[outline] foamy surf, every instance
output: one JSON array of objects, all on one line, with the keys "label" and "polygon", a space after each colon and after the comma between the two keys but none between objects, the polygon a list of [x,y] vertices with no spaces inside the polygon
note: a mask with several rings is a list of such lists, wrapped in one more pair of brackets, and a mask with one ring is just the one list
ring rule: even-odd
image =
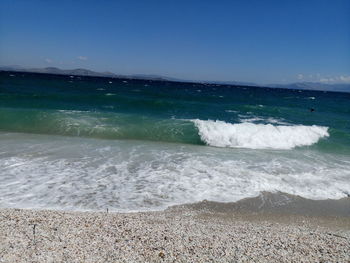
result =
[{"label": "foamy surf", "polygon": [[169,206],[206,200],[221,202],[233,202],[246,198],[257,196],[262,192],[282,192],[310,199],[338,199],[348,196],[350,187],[350,165],[348,156],[323,154],[305,149],[298,151],[233,150],[226,148],[200,147],[193,145],[183,145],[141,141],[117,140],[112,141],[74,137],[67,137],[47,135],[9,134],[0,133],[1,142],[0,147],[0,207],[33,208],[79,210],[104,210],[108,208],[112,211],[138,211],[163,209]]},{"label": "foamy surf", "polygon": [[286,126],[282,125],[262,124],[256,124],[248,122],[233,124],[222,121],[202,120],[197,119],[192,121],[198,129],[198,132],[203,142],[210,146],[239,148],[262,149],[291,149],[302,146],[309,146],[318,142],[322,138],[329,136],[328,127],[318,126],[314,125],[310,126],[300,125]]}]

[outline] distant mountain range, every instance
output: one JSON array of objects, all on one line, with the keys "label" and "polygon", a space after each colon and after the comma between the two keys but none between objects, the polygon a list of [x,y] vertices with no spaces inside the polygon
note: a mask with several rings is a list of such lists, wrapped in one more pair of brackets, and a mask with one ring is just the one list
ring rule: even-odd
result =
[{"label": "distant mountain range", "polygon": [[298,82],[300,83],[282,84],[274,84],[268,85],[268,87],[277,88],[295,89],[302,90],[311,90],[328,91],[349,92],[350,92],[350,84],[328,84],[317,82]]},{"label": "distant mountain range", "polygon": [[9,71],[26,72],[48,74],[66,75],[83,76],[105,77],[116,78],[140,79],[149,80],[184,82],[205,83],[212,84],[229,85],[250,86],[280,88],[306,90],[336,91],[343,92],[350,92],[350,84],[328,84],[316,82],[302,82],[287,84],[276,84],[262,85],[254,83],[247,82],[229,81],[197,81],[185,80],[168,77],[161,76],[157,75],[137,74],[131,75],[122,75],[116,74],[109,72],[97,72],[90,70],[81,68],[75,69],[60,69],[55,67],[37,68],[24,68],[20,66],[0,66],[0,71]]},{"label": "distant mountain range", "polygon": [[75,69],[60,69],[56,67],[36,68],[25,68],[18,66],[3,66],[5,67],[0,67],[0,70],[5,71],[29,72],[32,73],[53,74],[62,75],[85,76],[104,77],[119,78],[140,79],[163,80],[169,80],[172,78],[164,78],[160,76],[154,75],[144,75],[140,74],[130,75],[120,75],[109,72],[97,72],[90,70],[81,68]]}]

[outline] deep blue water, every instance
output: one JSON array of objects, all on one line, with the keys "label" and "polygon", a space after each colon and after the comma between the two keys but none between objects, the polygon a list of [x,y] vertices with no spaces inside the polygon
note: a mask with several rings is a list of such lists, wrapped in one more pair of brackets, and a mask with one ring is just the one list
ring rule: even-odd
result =
[{"label": "deep blue water", "polygon": [[[329,136],[319,140],[313,145],[321,150],[349,153],[350,145],[350,93],[278,89],[217,85],[153,81],[46,75],[2,72],[0,91],[0,129],[4,131],[26,132],[44,134],[54,134],[112,139],[134,139],[197,144],[209,144],[198,134],[198,128],[192,120],[214,121],[218,120],[231,124],[247,123],[291,126],[296,125],[328,127]],[[231,146],[240,148],[240,144]]]},{"label": "deep blue water", "polygon": [[204,199],[227,202],[258,195],[261,191],[281,191],[313,199],[337,199],[350,194],[350,93],[278,89],[193,83],[51,75],[10,72],[0,72],[0,207],[23,207],[73,209],[97,209],[132,210],[159,209],[174,204],[200,201]]}]

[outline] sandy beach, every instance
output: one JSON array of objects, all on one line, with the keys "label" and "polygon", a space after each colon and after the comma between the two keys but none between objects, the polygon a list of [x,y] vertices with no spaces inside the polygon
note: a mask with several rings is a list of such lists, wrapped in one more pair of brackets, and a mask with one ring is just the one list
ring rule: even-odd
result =
[{"label": "sandy beach", "polygon": [[350,0],[222,1],[80,1],[0,0],[0,263],[244,263],[300,263],[350,263]]},{"label": "sandy beach", "polygon": [[[0,209],[0,262],[350,262],[350,217],[346,215],[349,204],[348,198],[331,203],[314,201],[310,203],[304,202],[302,198],[296,197],[292,200],[280,202],[290,196],[281,194],[275,195],[264,193],[260,197],[247,199],[236,203],[224,204],[205,201],[195,204],[172,207],[164,211],[156,212],[127,213],[101,212],[74,212],[16,209]],[[325,215],[321,210],[325,205],[334,207],[333,215]],[[310,214],[305,214],[303,208],[311,205]]]}]

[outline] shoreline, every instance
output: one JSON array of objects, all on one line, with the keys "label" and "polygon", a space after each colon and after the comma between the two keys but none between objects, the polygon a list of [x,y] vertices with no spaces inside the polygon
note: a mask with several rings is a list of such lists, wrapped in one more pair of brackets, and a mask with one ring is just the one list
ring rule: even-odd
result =
[{"label": "shoreline", "polygon": [[[171,207],[163,211],[126,213],[88,212],[77,212],[4,208],[0,209],[0,262],[232,262],[258,261],[263,262],[292,262],[309,261],[346,262],[350,260],[350,217],[346,215],[308,214],[295,213],[301,211],[297,200],[282,204],[280,200],[285,200],[285,194],[262,193],[260,197],[252,198],[234,203],[224,204],[206,201],[198,203]],[[345,198],[340,206],[342,211],[349,203],[349,198]],[[318,207],[312,204],[314,212],[319,211],[322,206]],[[264,205],[260,206],[263,199]]]}]

